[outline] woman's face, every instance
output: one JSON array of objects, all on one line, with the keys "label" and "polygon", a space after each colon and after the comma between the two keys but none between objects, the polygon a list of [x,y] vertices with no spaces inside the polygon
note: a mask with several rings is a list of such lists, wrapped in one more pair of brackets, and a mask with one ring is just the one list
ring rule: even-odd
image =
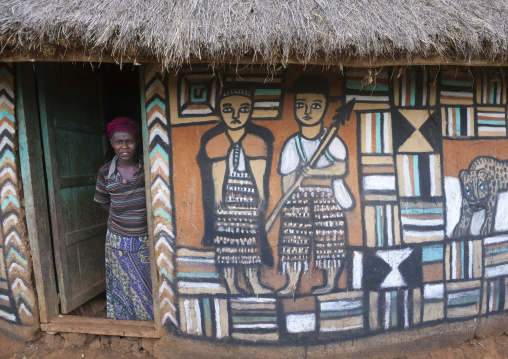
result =
[{"label": "woman's face", "polygon": [[112,136],[110,141],[113,148],[118,158],[124,162],[130,162],[135,156],[138,143],[136,135],[132,132],[128,131],[116,131]]},{"label": "woman's face", "polygon": [[250,116],[252,107],[252,101],[247,97],[239,95],[233,95],[221,99],[220,104],[220,110],[221,116],[226,125],[230,129],[235,130],[243,128]]},{"label": "woman's face", "polygon": [[327,107],[327,101],[325,96],[321,94],[307,93],[297,93],[295,96],[295,106],[294,104],[295,117],[300,124],[304,126],[310,126],[314,125],[322,120],[326,111]]}]

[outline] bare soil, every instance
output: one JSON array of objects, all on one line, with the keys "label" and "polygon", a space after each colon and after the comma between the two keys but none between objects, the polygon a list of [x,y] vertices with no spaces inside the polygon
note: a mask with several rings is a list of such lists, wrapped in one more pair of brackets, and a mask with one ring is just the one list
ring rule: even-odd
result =
[{"label": "bare soil", "polygon": [[[61,335],[41,334],[40,338],[32,342],[22,343],[12,340],[5,336],[0,334],[0,358],[30,359],[35,358],[49,359],[66,358],[72,359],[91,358],[103,359],[110,358],[120,359],[153,358],[149,353],[152,349],[153,341],[115,337],[105,337],[85,335]],[[385,358],[401,359],[405,358],[428,359],[452,359],[456,358],[467,359],[495,359],[508,358],[508,334],[504,333],[483,338],[476,336],[467,340],[462,344],[429,351],[423,351],[406,356],[399,356],[395,353]]]}]

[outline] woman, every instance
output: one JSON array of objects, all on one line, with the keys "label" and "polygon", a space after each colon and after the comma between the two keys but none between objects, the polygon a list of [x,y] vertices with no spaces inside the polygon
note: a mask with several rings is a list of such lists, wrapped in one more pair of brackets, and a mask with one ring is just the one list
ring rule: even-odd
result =
[{"label": "woman", "polygon": [[99,170],[94,200],[109,212],[106,240],[106,275],[107,315],[108,319],[131,320],[153,320],[153,310],[152,285],[150,275],[150,267],[145,190],[145,178],[142,158],[138,151],[140,132],[140,127],[134,120],[127,118],[116,118],[107,125],[107,133],[116,156]]}]

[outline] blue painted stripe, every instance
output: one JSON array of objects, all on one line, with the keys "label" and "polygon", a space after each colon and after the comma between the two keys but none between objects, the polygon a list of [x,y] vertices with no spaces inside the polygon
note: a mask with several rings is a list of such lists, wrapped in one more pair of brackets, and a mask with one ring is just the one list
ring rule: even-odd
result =
[{"label": "blue painted stripe", "polygon": [[416,93],[415,89],[416,81],[415,76],[415,72],[413,69],[411,72],[411,88],[410,101],[410,105],[413,106],[415,105],[415,99]]},{"label": "blue painted stripe", "polygon": [[388,91],[389,89],[387,84],[375,83],[367,84],[363,84],[362,81],[354,80],[347,80],[346,85],[348,89],[360,90],[371,91]]},{"label": "blue painted stripe", "polygon": [[19,253],[15,247],[11,247],[6,256],[7,260],[10,260],[10,258],[13,254],[20,262],[22,262],[25,267],[26,267],[27,263],[27,260]]},{"label": "blue painted stripe", "polygon": [[352,316],[359,315],[363,314],[364,309],[362,308],[359,308],[355,309],[340,311],[321,311],[319,315],[322,318],[339,317]]},{"label": "blue painted stripe", "polygon": [[413,158],[413,168],[414,184],[414,188],[415,196],[420,196],[420,185],[419,181],[420,177],[419,174],[418,159],[418,155],[414,155]]},{"label": "blue painted stripe", "polygon": [[304,152],[303,151],[301,143],[301,140],[299,135],[297,135],[295,139],[297,147],[298,152],[301,158],[304,163],[307,163],[307,159]]},{"label": "blue painted stripe", "polygon": [[397,325],[397,291],[392,291],[391,294],[391,325],[392,327],[396,327]]},{"label": "blue painted stripe", "polygon": [[280,95],[281,93],[281,89],[256,89],[254,92],[254,96],[273,95]]},{"label": "blue painted stripe", "polygon": [[443,214],[443,209],[441,208],[403,208],[405,209],[401,209],[401,213],[404,214]]},{"label": "blue painted stripe", "polygon": [[1,205],[1,209],[3,210],[11,203],[15,205],[18,209],[20,207],[19,203],[16,198],[12,195],[9,195],[9,197],[3,201]]},{"label": "blue painted stripe", "polygon": [[158,98],[156,98],[149,104],[146,110],[147,114],[155,105],[158,105],[164,112],[165,110],[165,104]]},{"label": "blue painted stripe", "polygon": [[376,225],[377,231],[378,247],[382,247],[383,245],[384,240],[383,235],[383,229],[382,224],[383,226],[382,213],[382,207],[380,206],[376,206]]},{"label": "blue painted stripe", "polygon": [[203,272],[189,273],[191,272],[179,272],[177,275],[178,278],[217,278],[219,277],[217,273]]},{"label": "blue painted stripe", "polygon": [[15,122],[15,117],[7,110],[5,109],[0,112],[0,119],[4,119],[2,118],[6,117],[13,122]]},{"label": "blue painted stripe", "polygon": [[486,256],[497,255],[495,254],[500,254],[508,252],[508,247],[504,247],[506,248],[500,248],[492,250],[486,251]]},{"label": "blue painted stripe", "polygon": [[461,278],[465,278],[464,267],[464,252],[465,250],[464,245],[464,241],[460,242],[460,248],[461,266]]},{"label": "blue painted stripe", "polygon": [[380,113],[376,113],[376,153],[381,153],[382,151],[381,129],[381,115]]},{"label": "blue painted stripe", "polygon": [[169,162],[168,153],[159,145],[161,144],[157,144],[152,150],[150,153],[150,158],[151,158],[158,152],[162,155],[165,160]]},{"label": "blue painted stripe", "polygon": [[444,257],[443,251],[443,247],[442,243],[437,245],[425,246],[422,249],[422,262],[427,262],[442,261]]},{"label": "blue painted stripe", "polygon": [[456,134],[459,138],[461,135],[461,123],[460,108],[455,108],[456,122]]},{"label": "blue painted stripe", "polygon": [[170,281],[172,284],[174,281],[172,275],[167,272],[165,267],[161,267],[159,270],[159,275],[164,275],[164,277]]},{"label": "blue painted stripe", "polygon": [[490,103],[493,104],[494,104],[494,95],[495,87],[494,83],[491,83],[490,92]]},{"label": "blue painted stripe", "polygon": [[13,80],[13,75],[5,66],[1,66],[0,69],[0,76],[5,76],[11,80]]},{"label": "blue painted stripe", "polygon": [[203,306],[205,325],[205,335],[207,336],[211,336],[212,334],[212,322],[211,315],[210,302],[209,298],[203,298],[203,302],[202,300]]},{"label": "blue painted stripe", "polygon": [[472,87],[472,82],[468,81],[450,80],[442,80],[441,84],[442,83],[444,85],[455,86],[468,87]]},{"label": "blue painted stripe", "polygon": [[277,320],[277,316],[233,316],[232,319],[233,323],[269,323],[276,322]]},{"label": "blue painted stripe", "polygon": [[32,300],[21,290],[20,290],[16,293],[15,298],[18,303],[20,295],[29,305],[30,307],[30,309],[32,309],[34,304]]},{"label": "blue painted stripe", "polygon": [[154,212],[154,216],[161,216],[167,220],[168,222],[172,222],[172,218],[171,217],[164,209],[160,208],[159,208]]},{"label": "blue painted stripe", "polygon": [[478,294],[471,294],[473,295],[462,296],[464,297],[452,298],[448,299],[448,305],[457,305],[478,303],[480,299],[480,295]]},{"label": "blue painted stripe", "polygon": [[485,124],[496,125],[501,126],[506,125],[506,120],[478,120],[478,123],[481,124]]}]

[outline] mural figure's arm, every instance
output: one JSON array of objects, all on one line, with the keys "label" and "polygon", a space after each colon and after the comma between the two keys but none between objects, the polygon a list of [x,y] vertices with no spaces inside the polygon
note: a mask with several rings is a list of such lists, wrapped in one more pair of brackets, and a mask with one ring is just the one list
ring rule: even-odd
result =
[{"label": "mural figure's arm", "polygon": [[259,198],[259,207],[262,208],[266,203],[266,199],[264,191],[264,185],[263,181],[266,170],[266,159],[255,159],[250,161],[250,166],[258,192]]},{"label": "mural figure's arm", "polygon": [[226,160],[220,160],[212,164],[212,178],[214,186],[214,199],[215,209],[219,209],[223,208],[223,190],[224,180],[226,173]]},{"label": "mural figure's arm", "polygon": [[298,172],[295,172],[285,175],[282,176],[282,191],[284,195],[291,187],[292,187],[296,180],[298,176]]},{"label": "mural figure's arm", "polygon": [[340,177],[344,176],[347,172],[347,165],[346,161],[335,161],[332,165],[327,167],[321,168],[311,168],[307,165],[303,166],[301,174],[306,177],[324,177],[328,178],[335,177]]}]

